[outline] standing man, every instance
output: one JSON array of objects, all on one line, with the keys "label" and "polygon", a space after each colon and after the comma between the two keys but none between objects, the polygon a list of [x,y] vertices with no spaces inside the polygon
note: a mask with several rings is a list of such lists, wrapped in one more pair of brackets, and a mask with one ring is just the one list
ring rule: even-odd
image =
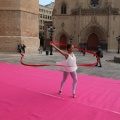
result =
[{"label": "standing man", "polygon": [[24,54],[25,52],[25,48],[27,47],[23,44],[22,48],[23,52]]},{"label": "standing man", "polygon": [[86,52],[85,53],[86,47],[84,44],[83,51],[83,56],[85,56]]},{"label": "standing man", "polygon": [[[98,62],[95,66],[102,67],[101,60],[102,56],[103,58],[103,53],[101,47],[102,46],[98,46],[98,48],[96,52],[97,57],[98,56],[97,60]],[[99,66],[98,65],[99,63]]]},{"label": "standing man", "polygon": [[22,47],[22,45],[20,44],[18,44],[18,49],[19,53],[21,53]]}]

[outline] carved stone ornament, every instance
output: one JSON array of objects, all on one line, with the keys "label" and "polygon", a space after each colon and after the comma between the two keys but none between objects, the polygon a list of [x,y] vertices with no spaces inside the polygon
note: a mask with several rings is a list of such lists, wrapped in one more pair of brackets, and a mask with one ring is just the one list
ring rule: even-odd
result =
[{"label": "carved stone ornament", "polygon": [[90,3],[91,7],[95,8],[94,7],[96,8],[99,4],[100,0],[90,0]]},{"label": "carved stone ornament", "polygon": [[64,22],[62,22],[61,27],[63,28],[65,26]]},{"label": "carved stone ornament", "polygon": [[91,23],[95,24],[97,21],[95,16],[96,15],[92,16],[91,21]]},{"label": "carved stone ornament", "polygon": [[107,7],[103,8],[99,8],[93,9],[89,8],[85,9],[86,8],[79,8],[81,7],[74,9],[71,10],[71,14],[73,15],[86,14],[94,14],[92,13],[101,14],[119,14],[119,8]]}]

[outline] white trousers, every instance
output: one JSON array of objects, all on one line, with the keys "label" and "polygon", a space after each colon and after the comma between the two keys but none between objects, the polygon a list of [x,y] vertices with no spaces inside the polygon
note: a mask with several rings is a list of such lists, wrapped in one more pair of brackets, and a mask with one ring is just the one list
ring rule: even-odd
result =
[{"label": "white trousers", "polygon": [[72,72],[63,72],[63,80],[61,82],[60,91],[62,91],[62,88],[69,74],[70,74],[73,80],[72,87],[72,94],[75,94],[76,87],[78,79],[77,80],[77,75],[76,71]]}]

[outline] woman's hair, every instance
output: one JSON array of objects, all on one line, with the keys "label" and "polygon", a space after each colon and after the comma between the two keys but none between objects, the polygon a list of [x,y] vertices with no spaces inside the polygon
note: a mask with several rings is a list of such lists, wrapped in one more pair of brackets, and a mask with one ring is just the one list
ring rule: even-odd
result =
[{"label": "woman's hair", "polygon": [[67,50],[73,45],[71,44],[67,44]]}]

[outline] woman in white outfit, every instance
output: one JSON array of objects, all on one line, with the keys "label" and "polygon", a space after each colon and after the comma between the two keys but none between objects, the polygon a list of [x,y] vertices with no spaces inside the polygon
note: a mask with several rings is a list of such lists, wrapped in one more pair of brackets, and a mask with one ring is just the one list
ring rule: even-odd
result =
[{"label": "woman in white outfit", "polygon": [[63,80],[61,82],[59,93],[60,95],[62,92],[62,88],[69,74],[69,72],[73,80],[72,87],[72,95],[74,99],[76,97],[75,93],[77,81],[78,81],[77,76],[76,69],[77,71],[76,58],[74,54],[73,55],[74,46],[72,44],[68,44],[67,47],[67,51],[69,52],[65,52],[61,50],[52,43],[49,44],[51,45],[59,52],[64,56],[65,56],[65,61],[61,62],[57,62],[56,64],[61,66],[58,66],[59,70],[62,70],[63,72]]}]

